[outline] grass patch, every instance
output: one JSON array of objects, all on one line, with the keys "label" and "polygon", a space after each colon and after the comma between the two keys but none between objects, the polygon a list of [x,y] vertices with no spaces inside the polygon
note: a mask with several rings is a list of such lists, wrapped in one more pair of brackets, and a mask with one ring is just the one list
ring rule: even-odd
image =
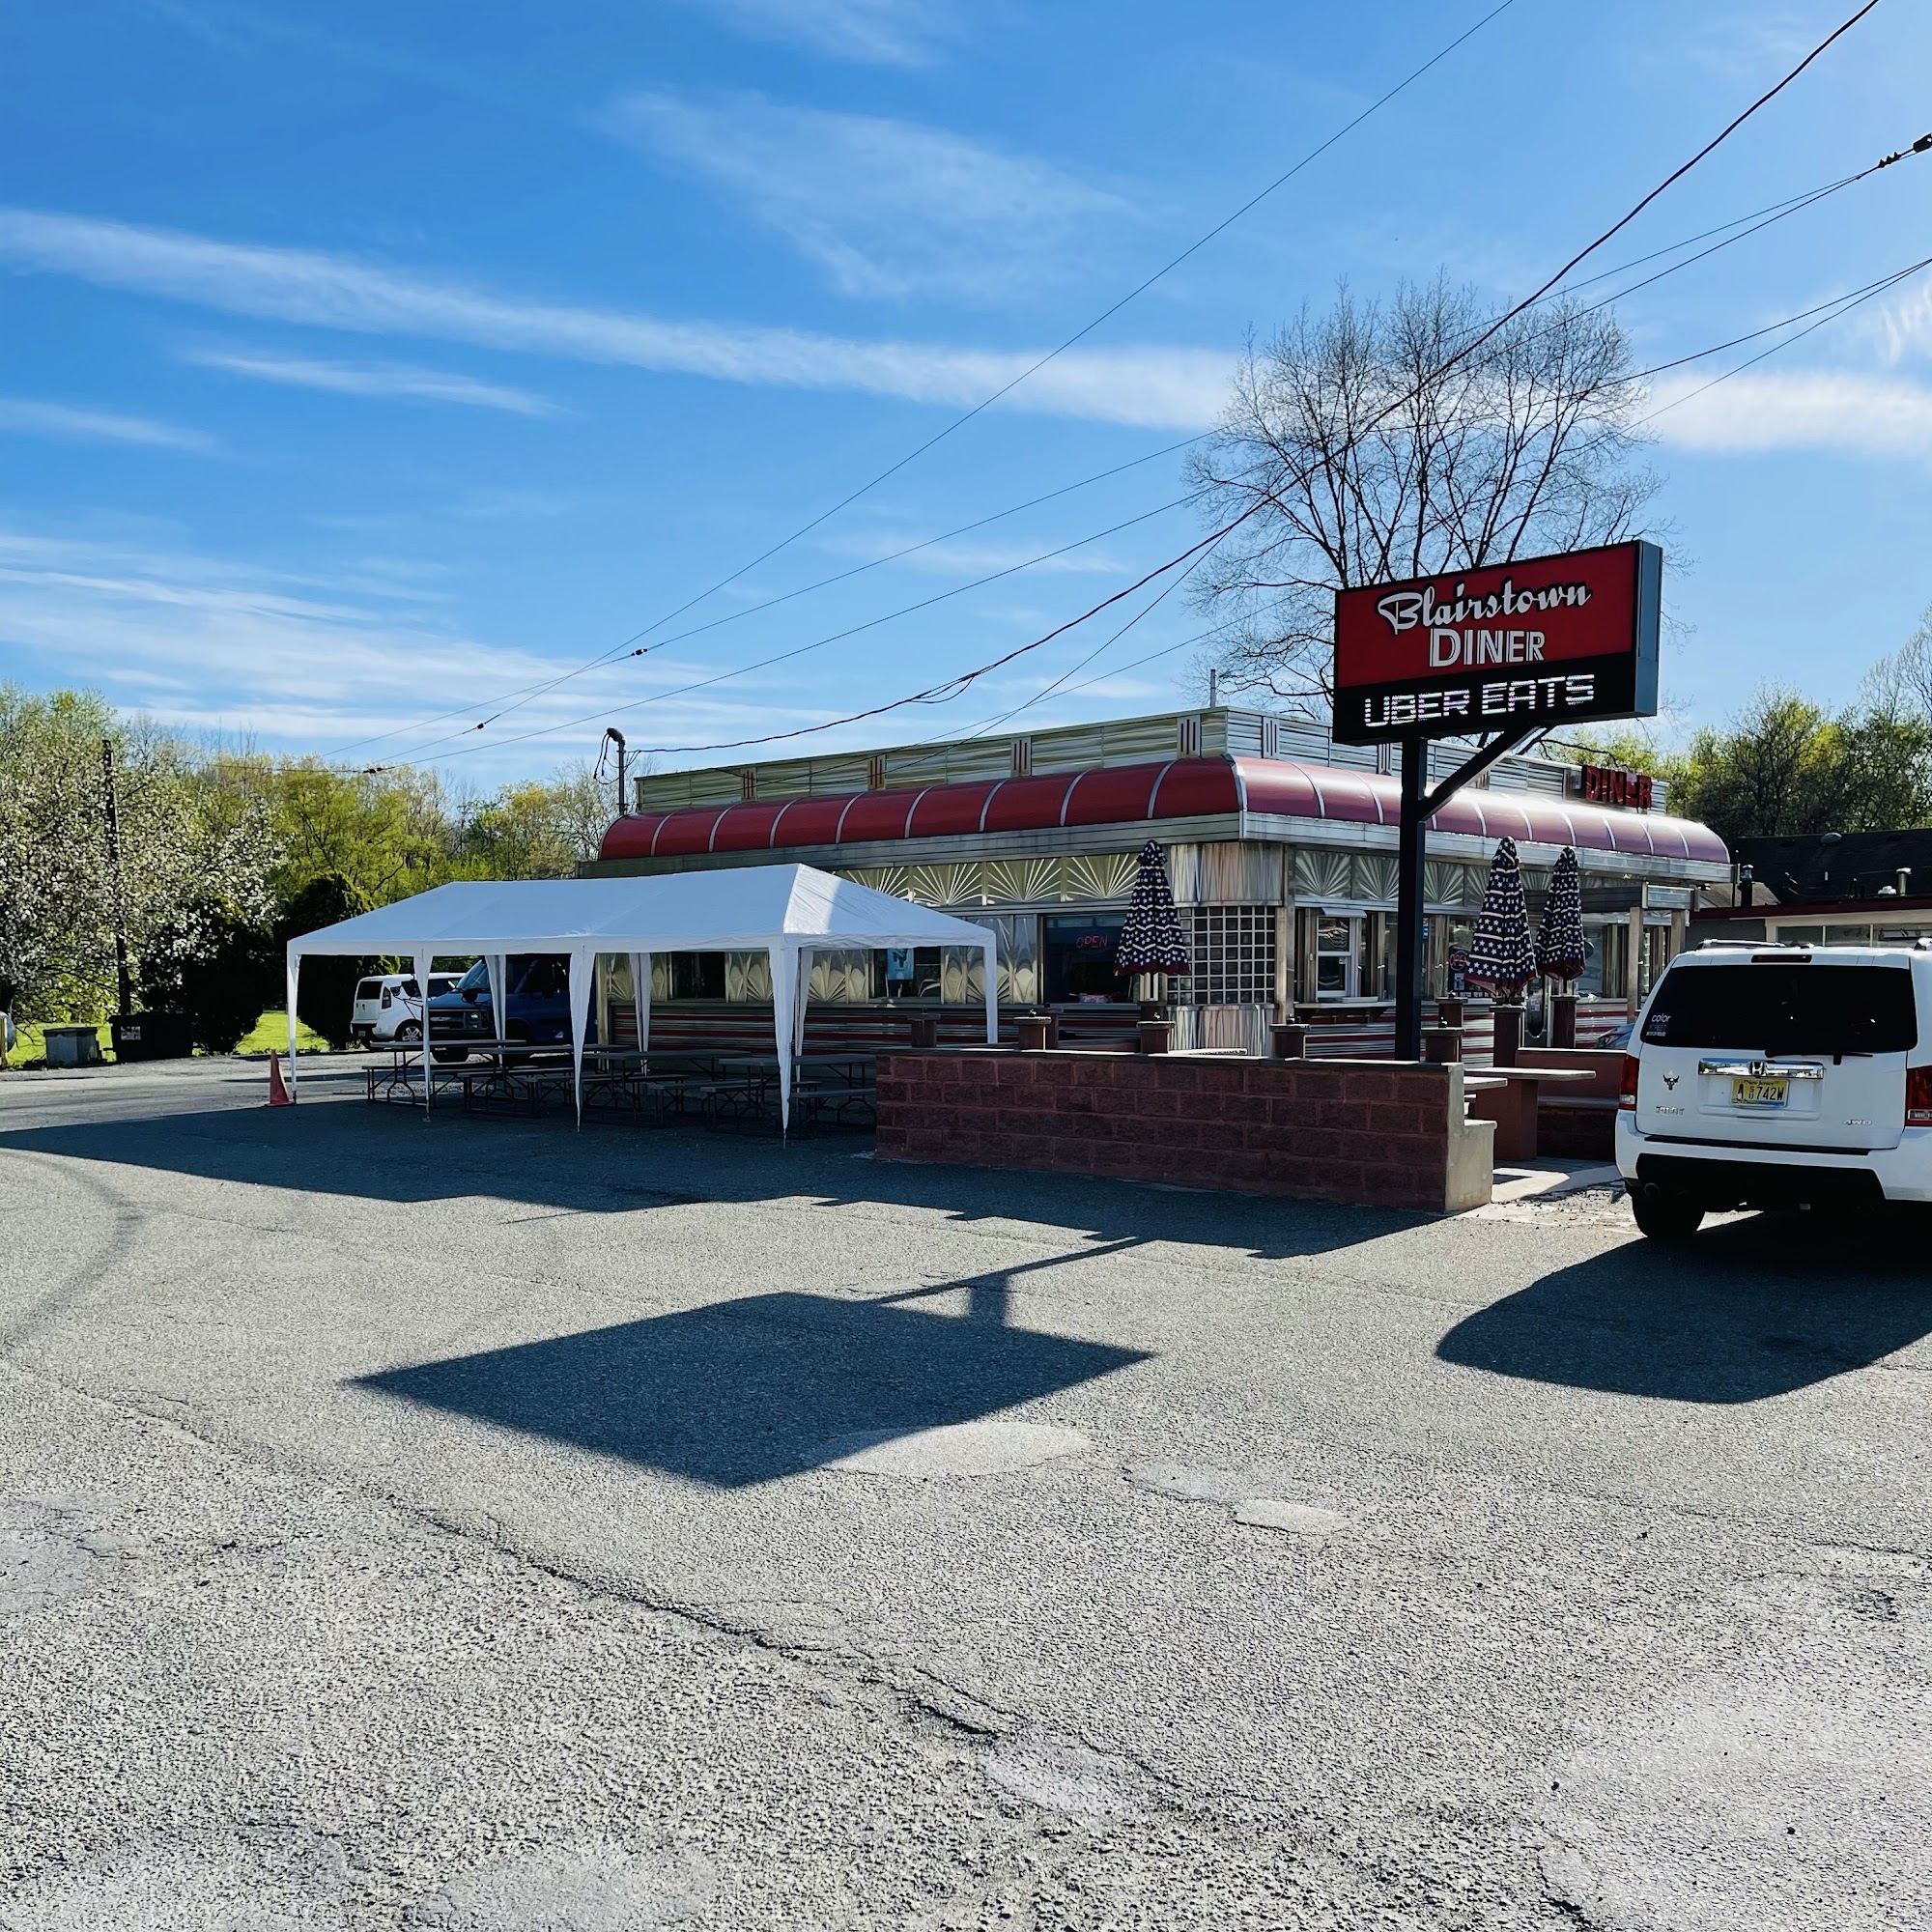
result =
[{"label": "grass patch", "polygon": [[[16,1041],[6,1063],[11,1067],[22,1070],[45,1065],[44,1029],[40,1023],[16,1022]],[[98,1027],[97,1035],[103,1057],[112,1060],[111,1029],[104,1023]]]},{"label": "grass patch", "polygon": [[[252,1031],[237,1045],[237,1056],[265,1058],[271,1053],[287,1054],[287,1009],[265,1010]],[[44,1029],[40,1023],[16,1022],[17,1038],[6,1065],[16,1070],[31,1070],[45,1067]],[[298,1023],[298,1051],[305,1055],[330,1052],[327,1040],[301,1022]],[[96,1030],[103,1059],[113,1063],[111,1025],[101,1023]]]},{"label": "grass patch", "polygon": [[[287,1054],[288,1046],[287,1009],[274,1009],[263,1012],[254,1029],[236,1046],[237,1055],[264,1057],[271,1053]],[[302,1054],[325,1053],[331,1050],[324,1037],[298,1020],[298,1051]]]}]

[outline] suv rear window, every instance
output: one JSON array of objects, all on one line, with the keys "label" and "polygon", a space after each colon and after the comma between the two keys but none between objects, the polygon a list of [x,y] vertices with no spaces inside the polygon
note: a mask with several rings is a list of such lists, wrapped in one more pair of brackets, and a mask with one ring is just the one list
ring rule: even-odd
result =
[{"label": "suv rear window", "polygon": [[362,980],[356,986],[355,998],[359,1001],[373,1001],[380,997],[382,983],[379,979]]},{"label": "suv rear window", "polygon": [[1905,967],[1770,963],[1676,967],[1663,975],[1640,1036],[1644,1043],[1691,1048],[1747,1048],[1774,1055],[1800,1053],[1826,1055],[1891,1053],[1911,1050],[1918,1038],[1911,971]]}]

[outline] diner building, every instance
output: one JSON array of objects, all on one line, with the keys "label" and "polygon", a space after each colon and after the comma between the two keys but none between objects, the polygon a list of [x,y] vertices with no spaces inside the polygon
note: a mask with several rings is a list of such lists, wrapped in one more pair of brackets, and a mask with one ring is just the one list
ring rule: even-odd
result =
[{"label": "diner building", "polygon": [[[1383,1013],[1394,1000],[1394,907],[1399,785],[1389,749],[1336,746],[1321,721],[1220,706],[1014,734],[650,774],[635,780],[633,810],[612,823],[587,874],[657,873],[798,861],[967,919],[995,932],[1002,1005],[1087,1006],[1130,1000],[1136,989],[1113,965],[1142,843],[1152,837],[1165,848],[1194,971],[1168,983],[1182,1043],[1257,1043],[1273,1018],[1298,1009],[1320,1018]],[[1461,992],[1460,974],[1496,840],[1517,839],[1534,912],[1560,849],[1573,845],[1580,863],[1589,961],[1581,992],[1630,1002],[1686,941],[1701,894],[1729,897],[1731,857],[1707,827],[1669,814],[1665,786],[1591,786],[1585,768],[1545,755],[1506,755],[1432,821],[1426,875],[1429,991]],[[828,955],[812,971],[814,1002],[971,1004],[980,997],[978,954]],[[660,958],[653,967],[652,1004],[769,1001],[760,955]],[[1466,758],[1467,748],[1438,743],[1431,753],[1436,776]]]}]

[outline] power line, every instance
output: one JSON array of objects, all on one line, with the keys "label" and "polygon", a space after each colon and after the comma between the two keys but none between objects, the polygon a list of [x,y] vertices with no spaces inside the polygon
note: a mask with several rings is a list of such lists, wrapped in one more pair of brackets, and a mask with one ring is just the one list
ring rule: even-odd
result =
[{"label": "power line", "polygon": [[[1819,327],[1932,265],[1932,256],[1908,265],[1858,289],[1844,293],[1761,327],[1639,372],[1627,380],[1639,383],[1745,344],[1816,316],[1823,319],[1812,327]],[[1769,354],[1789,344],[1779,343]]]},{"label": "power line", "polygon": [[907,749],[915,752],[958,737],[975,737],[997,728],[1042,701],[1066,683],[1067,679],[1091,664],[1150,615],[1175,591],[1179,588],[1206,558],[1204,552],[1187,570],[1167,584],[1140,610],[1086,656],[1038,692],[1003,713],[985,720],[961,731],[951,732]]},{"label": "power line", "polygon": [[[1755,355],[1653,411],[1638,420],[1647,422],[1690,401],[1782,351],[1815,330],[1840,319],[1851,310],[1932,266],[1932,256],[1928,256],[1833,302],[1822,305],[1833,312],[1820,315],[1805,327],[1782,341],[1772,344]],[[1772,326],[1772,329],[1787,327],[1793,322],[1804,319],[1801,314]],[[1753,333],[1759,336],[1771,330],[1761,330]],[[1746,336],[1738,342],[1753,339]],[[1804,314],[1817,314],[1814,309]],[[1692,356],[1684,360],[1702,359]],[[1735,342],[1724,347],[1738,346]]]},{"label": "power line", "polygon": [[[1572,288],[1585,288],[1669,254],[1748,223],[1759,223],[1763,217],[1782,218],[1908,158],[1932,151],[1932,133],[1928,133],[1862,169],[1715,226],[1577,281]],[[1638,284],[1620,293],[1617,299],[1646,284]]]},{"label": "power line", "polygon": [[[763,612],[787,602],[850,580],[1109,479],[1189,447],[1204,439],[1197,434],[941,533],[661,639],[647,650],[660,651],[673,644]],[[545,694],[598,668],[625,661],[623,657],[609,653],[567,672],[481,700],[484,706]],[[331,749],[320,755],[329,758],[474,712],[480,707],[474,702]],[[507,713],[499,711],[469,729],[481,729]],[[645,656],[645,649],[624,652],[627,657]]]},{"label": "power line", "polygon": [[[410,759],[484,728],[526,703],[596,669],[623,661],[623,656],[639,657],[753,616],[815,591],[835,585],[974,531],[1151,462],[1193,446],[1213,433],[1204,432],[1149,453],[935,536],[785,592],[658,640],[654,645],[618,654],[610,652],[559,675],[499,695],[483,702],[502,706],[477,723],[403,753],[404,759]],[[1862,169],[1657,249],[1579,281],[1574,288],[1585,288],[1716,236],[1727,237],[1705,249],[1589,305],[1579,313],[1588,314],[1616,302],[1727,247],[1792,214],[1799,213],[1830,196],[1913,156],[1932,151],[1932,134],[1927,134]],[[469,704],[336,748],[323,754],[326,758],[474,712],[476,704]],[[650,695],[618,708],[629,710],[701,687],[695,685]],[[759,669],[782,659],[765,659],[702,682],[706,685]],[[878,623],[926,607],[923,603],[892,612]],[[1533,304],[1548,299],[1553,291],[1547,289],[1544,294],[1530,298]],[[855,633],[845,632],[819,642],[834,642]],[[988,581],[983,579],[960,587],[972,589]],[[569,724],[546,728],[566,729]]]},{"label": "power line", "polygon": [[1515,0],[1503,0],[1194,242],[1124,294],[1094,318],[897,461],[751,561],[658,621],[667,622],[731,583],[852,504],[985,412],[1087,337],[1261,204],[1515,4]]},{"label": "power line", "polygon": [[1631,224],[1643,211],[1724,142],[1729,136],[1791,84],[1832,45],[1876,7],[1880,0],[1865,0],[1863,4],[1779,80],[1736,116],[1710,141],[1647,193],[1617,221],[1562,267],[1533,294],[1487,326],[1445,368],[1480,348],[1519,314],[1554,289],[1572,270],[1616,234]]},{"label": "power line", "polygon": [[[804,644],[792,647],[766,658],[636,699],[494,743],[512,744],[607,717],[619,716],[648,704],[660,702],[787,662],[1025,571],[1181,507],[1193,500],[1192,495],[1184,495],[1094,533]],[[411,757],[469,735],[474,726],[412,749]]]},{"label": "power line", "polygon": [[[1580,264],[1598,250],[1789,86],[1825,52],[1878,5],[1878,0],[1866,0],[1777,81],[1729,121],[1723,128],[1526,297],[1498,315],[1406,393],[1384,406],[1355,431],[1356,439],[1392,415],[1492,339],[1508,323],[1537,303]],[[970,670],[913,694],[815,724],[703,745],[649,747],[648,753],[673,754],[745,749],[814,735],[916,704],[940,702],[962,694],[978,680],[1050,642],[1138,591],[1161,576],[1211,550],[1264,508],[1269,498],[1262,497],[1226,525],[1123,588],[1040,637]],[[586,720],[554,725],[504,742],[522,742]],[[1304,480],[1319,466],[1311,465],[1304,472]]]},{"label": "power line", "polygon": [[[1102,326],[1252,211],[1430,71],[1517,2],[1502,0],[1237,208],[1081,327],[886,469],[737,569],[568,675],[574,676],[620,659],[643,639],[730,585],[867,495],[985,412]],[[333,755],[381,739],[364,739],[326,755]],[[446,713],[427,724],[460,713]]]}]

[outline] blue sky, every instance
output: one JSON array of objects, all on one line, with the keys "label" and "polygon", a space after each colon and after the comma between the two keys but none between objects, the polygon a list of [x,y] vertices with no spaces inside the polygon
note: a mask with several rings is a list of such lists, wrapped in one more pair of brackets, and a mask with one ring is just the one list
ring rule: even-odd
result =
[{"label": "blue sky", "polygon": [[[1421,83],[1047,370],[841,513],[650,636],[654,646],[504,710],[498,698],[617,648],[857,488],[1106,306],[1488,10],[1484,0],[1352,6],[1059,0],[643,0],[572,8],[203,0],[15,0],[0,112],[0,676],[39,688],[77,682],[182,726],[353,763],[414,755],[485,789],[586,753],[609,719],[672,765],[680,748],[806,724],[926,685],[1030,639],[1193,541],[1174,444],[1212,422],[1238,345],[1347,278],[1368,294],[1442,270],[1498,300],[1526,292],[1851,11],[1517,1]],[[1673,729],[1722,715],[1769,677],[1839,703],[1932,600],[1932,278],[1918,280],[1653,422],[1672,545],[1664,685]],[[1932,128],[1932,14],[1889,1],[1608,250],[1605,267],[1846,174]],[[1932,252],[1932,155],[1901,165],[1634,297],[1622,311],[1646,365],[1745,332]],[[1012,714],[1037,724],[1196,702],[1195,614],[1174,597],[1039,702],[1120,621],[1087,626],[941,708],[805,740],[800,747],[920,740]],[[766,601],[1123,465],[1107,479],[763,611]],[[872,620],[1067,545],[1060,555],[885,624]],[[861,625],[871,627],[780,666],[683,688]]]}]

